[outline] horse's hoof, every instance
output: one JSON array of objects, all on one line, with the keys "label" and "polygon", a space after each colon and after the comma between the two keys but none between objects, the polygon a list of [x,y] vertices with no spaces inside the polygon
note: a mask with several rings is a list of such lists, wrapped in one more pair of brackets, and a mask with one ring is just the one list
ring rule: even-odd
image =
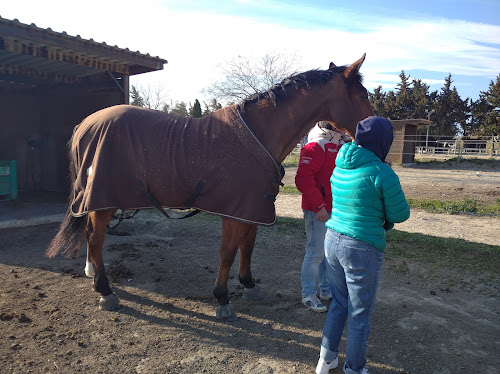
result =
[{"label": "horse's hoof", "polygon": [[243,299],[249,301],[259,301],[263,299],[263,297],[257,285],[253,286],[255,287],[249,288],[244,288],[243,291]]},{"label": "horse's hoof", "polygon": [[237,320],[238,318],[234,309],[234,306],[231,304],[227,304],[225,305],[220,305],[217,309],[216,314],[216,318],[220,319],[220,320],[232,322]]},{"label": "horse's hoof", "polygon": [[105,296],[101,296],[101,297],[99,301],[99,309],[107,311],[111,311],[116,310],[120,308],[120,304],[119,299],[115,293]]}]

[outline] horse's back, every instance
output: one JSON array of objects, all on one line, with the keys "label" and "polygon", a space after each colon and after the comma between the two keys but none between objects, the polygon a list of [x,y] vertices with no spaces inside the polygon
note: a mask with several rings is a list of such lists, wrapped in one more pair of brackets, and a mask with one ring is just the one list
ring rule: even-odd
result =
[{"label": "horse's back", "polygon": [[121,105],[101,110],[86,118],[75,132],[72,149],[77,178],[74,187],[73,214],[78,217],[90,211],[110,208],[129,209],[151,208],[153,203],[147,197],[146,189],[163,206],[173,208],[193,207],[207,211],[258,223],[270,224],[274,222],[274,204],[272,199],[278,192],[279,171],[274,162],[246,128],[234,107],[227,107],[208,116],[196,119],[170,115],[166,113],[135,107]]},{"label": "horse's back", "polygon": [[124,105],[117,105],[105,108],[91,114],[84,119],[76,128],[75,135],[79,134],[81,135],[87,132],[96,131],[104,127],[113,126],[122,126],[128,123],[135,126],[146,127],[160,124],[167,126],[171,123],[187,120],[188,118],[173,115],[163,112],[135,106],[122,104]]}]

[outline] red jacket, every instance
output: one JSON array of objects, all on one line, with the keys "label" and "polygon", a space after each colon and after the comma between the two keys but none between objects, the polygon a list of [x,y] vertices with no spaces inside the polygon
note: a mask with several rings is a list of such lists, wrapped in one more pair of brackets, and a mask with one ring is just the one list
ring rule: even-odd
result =
[{"label": "red jacket", "polygon": [[299,163],[295,179],[296,188],[302,193],[302,209],[317,212],[324,207],[330,213],[332,209],[332,197],[330,184],[330,180],[335,164],[337,153],[343,143],[341,140],[341,135],[338,131],[321,128],[316,124],[314,128],[309,132],[308,138],[308,142],[301,150]]}]

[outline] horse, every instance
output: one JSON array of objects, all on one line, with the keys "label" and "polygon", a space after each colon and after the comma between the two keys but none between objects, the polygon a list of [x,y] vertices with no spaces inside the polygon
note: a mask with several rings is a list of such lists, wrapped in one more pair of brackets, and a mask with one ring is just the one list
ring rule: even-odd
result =
[{"label": "horse", "polygon": [[[365,59],[364,55],[350,65],[338,66],[331,62],[327,70],[316,69],[292,75],[266,91],[252,95],[239,104],[226,107],[200,118],[181,117],[157,111],[125,105],[103,109],[89,116],[76,127],[69,143],[71,190],[67,212],[46,252],[46,256],[53,257],[60,253],[70,257],[79,252],[85,238],[87,243],[86,275],[93,278],[93,289],[100,294],[99,308],[103,310],[117,310],[120,306],[119,299],[110,287],[105,271],[102,252],[108,224],[118,209],[139,209],[155,207],[197,209],[222,216],[222,231],[220,249],[220,261],[213,292],[218,302],[216,317],[223,321],[235,321],[238,317],[228,297],[228,281],[230,269],[240,249],[239,280],[244,287],[243,300],[261,300],[263,296],[251,273],[251,258],[259,225],[272,225],[275,221],[274,203],[284,172],[281,163],[318,120],[326,120],[353,137],[358,122],[374,114],[359,70]],[[179,148],[181,143],[187,143],[192,151],[201,147],[189,143],[201,138],[212,147],[207,153],[193,158],[187,150]],[[214,129],[205,127],[211,121],[218,128],[235,127],[238,134],[226,141]],[[190,160],[190,166],[181,168],[163,160],[177,157],[181,153]],[[148,165],[135,166],[143,157],[149,157],[153,148],[158,148],[163,155],[148,159]],[[221,147],[216,166],[210,165],[206,159],[209,153],[218,152]],[[176,137],[182,136],[189,129],[198,129],[201,134],[189,135],[180,142]],[[123,139],[133,142],[140,150],[123,149]],[[243,175],[243,170],[257,168],[265,177],[258,177],[254,169],[250,178]],[[200,169],[193,171],[192,166],[198,164],[211,175],[199,177]],[[149,126],[157,126],[152,136],[143,135]],[[230,163],[236,166],[233,171],[219,175]],[[161,194],[178,194],[180,190],[182,197],[173,200]],[[227,187],[215,187],[214,181],[222,179]],[[128,172],[130,180],[114,181]],[[120,177],[115,178],[110,174],[112,169],[118,169]],[[122,149],[108,150],[114,143],[121,144]],[[242,196],[227,195],[235,190],[242,190]],[[182,170],[179,176],[173,178],[173,168]],[[193,179],[194,186],[186,187],[187,179]],[[118,156],[111,165],[105,159]],[[171,133],[176,126],[179,122],[181,130]],[[247,153],[238,154],[240,149],[247,149]],[[238,145],[232,150],[229,143]],[[237,152],[232,157],[226,152]],[[141,121],[140,127],[133,121]]]}]

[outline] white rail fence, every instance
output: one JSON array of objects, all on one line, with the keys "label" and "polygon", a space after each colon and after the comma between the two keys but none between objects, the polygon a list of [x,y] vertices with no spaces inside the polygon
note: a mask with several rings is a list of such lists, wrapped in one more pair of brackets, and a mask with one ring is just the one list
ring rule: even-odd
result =
[{"label": "white rail fence", "polygon": [[405,136],[404,143],[413,143],[415,148],[415,157],[418,158],[421,156],[430,156],[438,158],[465,158],[469,157],[494,158],[500,157],[500,136],[467,136],[457,137],[436,135],[427,137],[426,135]]},{"label": "white rail fence", "polygon": [[[452,158],[486,158],[500,159],[500,135],[492,136],[465,136],[459,137],[440,135],[405,135],[402,140],[402,136],[396,136],[393,143],[393,149],[403,150],[402,155],[413,155],[417,159],[437,159],[444,160]],[[304,138],[297,146],[295,150],[297,153],[306,141]]]}]

